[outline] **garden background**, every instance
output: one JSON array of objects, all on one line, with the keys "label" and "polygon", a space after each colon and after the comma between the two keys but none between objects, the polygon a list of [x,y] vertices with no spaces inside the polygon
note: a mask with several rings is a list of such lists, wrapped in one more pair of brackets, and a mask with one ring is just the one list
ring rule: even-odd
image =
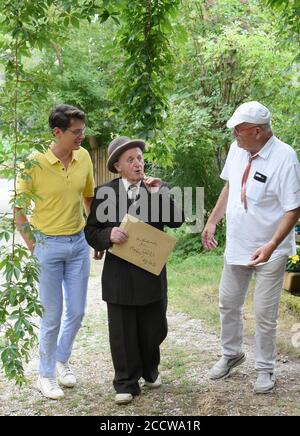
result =
[{"label": "garden background", "polygon": [[[50,108],[61,103],[74,104],[87,113],[86,148],[91,152],[97,148],[105,150],[111,139],[119,134],[144,138],[148,142],[147,173],[164,178],[173,186],[204,186],[206,217],[212,208],[221,188],[219,174],[232,139],[225,122],[237,105],[248,100],[258,100],[267,106],[273,114],[272,126],[276,136],[288,143],[299,153],[300,125],[299,61],[300,1],[276,0],[184,0],[60,0],[54,1],[0,0],[0,194],[10,178],[14,204],[17,200],[14,194],[16,176],[31,165],[27,155],[48,146],[52,138],[47,125]],[[108,346],[105,308],[100,299],[101,262],[93,265],[90,286],[89,309],[74,352],[74,365],[81,377],[81,389],[71,390],[64,403],[53,404],[31,390],[35,381],[35,329],[40,311],[36,286],[37,264],[18,240],[11,214],[2,209],[0,228],[0,270],[2,277],[0,296],[0,349],[2,368],[0,379],[0,414],[171,414],[290,414],[299,415],[300,369],[299,326],[300,298],[284,292],[281,300],[278,342],[279,383],[276,392],[258,400],[252,393],[254,324],[250,291],[244,313],[248,362],[231,380],[211,384],[207,377],[207,370],[219,353],[218,289],[225,235],[225,223],[220,224],[217,236],[220,248],[213,254],[204,252],[198,234],[188,234],[186,227],[176,232],[178,243],[169,263],[169,310],[170,333],[162,352],[162,372],[165,382],[161,393],[146,392],[123,412],[112,403],[112,368]]]}]

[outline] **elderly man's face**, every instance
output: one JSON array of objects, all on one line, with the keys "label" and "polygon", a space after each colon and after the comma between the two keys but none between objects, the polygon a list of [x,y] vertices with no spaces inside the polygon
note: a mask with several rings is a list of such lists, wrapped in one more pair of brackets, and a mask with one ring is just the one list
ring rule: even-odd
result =
[{"label": "elderly man's face", "polygon": [[120,156],[119,160],[115,163],[115,167],[117,170],[120,176],[128,180],[128,182],[133,183],[138,182],[144,178],[144,163],[143,154],[140,148],[136,147],[137,148],[132,148],[126,151]]},{"label": "elderly man's face", "polygon": [[232,130],[233,134],[236,139],[238,146],[248,151],[250,151],[254,148],[255,149],[258,143],[260,138],[257,136],[259,135],[261,131],[261,127],[257,125],[248,123],[241,123]]}]

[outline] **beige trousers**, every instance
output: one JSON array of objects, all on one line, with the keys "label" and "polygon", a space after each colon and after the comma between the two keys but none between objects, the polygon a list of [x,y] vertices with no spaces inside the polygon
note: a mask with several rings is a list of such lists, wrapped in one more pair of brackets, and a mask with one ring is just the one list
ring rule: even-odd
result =
[{"label": "beige trousers", "polygon": [[274,372],[276,357],[276,329],[277,325],[278,309],[284,274],[287,256],[282,256],[274,260],[263,265],[258,266],[253,269],[245,266],[233,265],[228,265],[225,260],[220,286],[220,295],[219,304],[221,324],[221,340],[222,352],[224,356],[230,358],[239,354],[242,352],[243,338],[243,327],[242,310],[249,283],[254,274],[256,282],[254,294],[254,313],[256,326],[255,343],[255,367],[258,371],[267,372]]}]

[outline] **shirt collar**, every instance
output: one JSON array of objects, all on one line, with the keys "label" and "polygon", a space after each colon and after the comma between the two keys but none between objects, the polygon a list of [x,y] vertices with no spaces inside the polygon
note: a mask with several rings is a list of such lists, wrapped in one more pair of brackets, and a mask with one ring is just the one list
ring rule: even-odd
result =
[{"label": "shirt collar", "polygon": [[75,160],[78,161],[79,150],[74,150],[72,153],[72,159],[71,161]]},{"label": "shirt collar", "polygon": [[257,154],[257,155],[266,160],[269,156],[270,152],[271,152],[273,143],[275,138],[274,134],[266,143],[263,147]]},{"label": "shirt collar", "polygon": [[139,190],[141,183],[141,181],[134,183],[129,183],[127,179],[123,178],[122,177],[122,181],[124,185],[125,191],[127,192],[130,185],[134,184],[139,187],[138,188]]},{"label": "shirt collar", "polygon": [[[54,154],[50,147],[49,147],[47,151],[45,152],[45,156],[51,165],[56,164],[54,163],[60,162],[59,158]],[[78,151],[80,150],[76,150],[72,152],[72,157],[71,162],[74,160],[78,161]]]},{"label": "shirt collar", "polygon": [[49,147],[47,151],[45,152],[45,156],[47,160],[48,160],[51,165],[55,164],[55,163],[59,162],[59,160],[52,151],[50,147]]}]

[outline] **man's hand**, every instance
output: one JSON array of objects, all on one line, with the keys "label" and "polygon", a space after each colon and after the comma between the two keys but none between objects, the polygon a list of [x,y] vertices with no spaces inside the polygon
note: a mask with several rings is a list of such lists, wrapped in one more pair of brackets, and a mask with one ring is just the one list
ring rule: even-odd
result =
[{"label": "man's hand", "polygon": [[150,193],[154,193],[158,191],[160,187],[161,183],[161,179],[160,178],[146,177],[143,180],[144,183],[147,189]]},{"label": "man's hand", "polygon": [[118,227],[113,227],[111,232],[110,239],[110,240],[112,243],[121,244],[127,241],[128,237],[128,232]]},{"label": "man's hand", "polygon": [[215,249],[218,245],[217,241],[214,239],[214,235],[216,230],[216,225],[208,223],[207,223],[203,231],[201,236],[202,238],[202,243],[205,249],[210,250],[211,250]]},{"label": "man's hand", "polygon": [[260,263],[264,263],[268,261],[270,258],[277,245],[272,241],[271,241],[266,244],[255,251],[251,258],[251,260],[247,266],[250,267],[254,267]]}]

